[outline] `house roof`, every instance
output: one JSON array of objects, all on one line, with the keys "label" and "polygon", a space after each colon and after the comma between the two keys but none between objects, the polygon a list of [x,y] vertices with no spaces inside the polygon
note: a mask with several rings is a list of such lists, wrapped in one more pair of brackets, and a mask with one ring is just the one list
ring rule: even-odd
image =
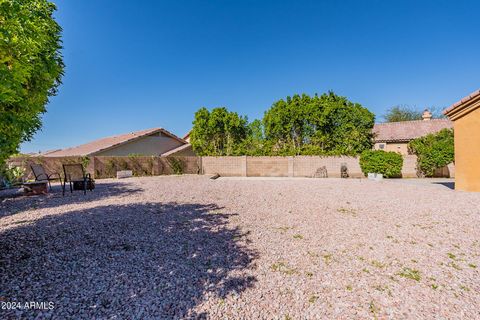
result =
[{"label": "house roof", "polygon": [[453,123],[447,119],[433,119],[428,121],[422,120],[406,121],[375,124],[373,130],[375,136],[374,138],[375,142],[407,142],[413,139],[424,136],[428,134],[435,133],[446,128],[453,128]]},{"label": "house roof", "polygon": [[190,143],[188,143],[183,145],[182,145],[165,153],[164,153],[160,156],[170,156],[176,153],[192,147]]},{"label": "house roof", "polygon": [[185,144],[187,142],[162,128],[153,128],[151,129],[143,130],[99,139],[91,142],[74,147],[63,149],[58,151],[50,152],[44,156],[51,157],[80,156],[85,156],[94,154],[135,140],[140,138],[160,132],[164,134]]},{"label": "house roof", "polygon": [[188,139],[191,133],[191,130],[183,136],[184,141],[185,140]]},{"label": "house roof", "polygon": [[[453,104],[445,110],[442,112],[453,120],[464,114],[469,112],[469,110],[466,110],[466,112],[462,112],[466,109],[470,109],[471,103],[476,103],[474,102],[480,100],[480,89],[478,89],[462,99]],[[471,109],[474,109],[478,107],[478,105],[476,105]]]}]

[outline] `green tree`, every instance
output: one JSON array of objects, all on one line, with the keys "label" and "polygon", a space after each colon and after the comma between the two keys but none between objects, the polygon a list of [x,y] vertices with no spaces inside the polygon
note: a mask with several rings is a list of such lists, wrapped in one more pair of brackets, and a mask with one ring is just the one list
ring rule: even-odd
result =
[{"label": "green tree", "polygon": [[275,102],[270,109],[266,111],[263,120],[265,128],[265,136],[273,147],[272,152],[285,155],[310,154],[334,154],[355,155],[360,153],[364,150],[372,147],[372,130],[374,123],[374,115],[360,104],[350,102],[347,98],[339,96],[332,92],[320,96],[296,95]]},{"label": "green tree", "polygon": [[190,137],[190,142],[195,152],[199,155],[210,155],[215,156],[232,155],[236,154],[238,147],[242,141],[246,138],[248,130],[247,125],[248,122],[246,117],[240,116],[235,112],[231,112],[223,107],[221,108],[214,108],[211,112],[204,108],[199,109],[195,114],[192,131]]},{"label": "green tree", "polygon": [[422,174],[428,177],[433,176],[436,169],[446,166],[454,161],[454,133],[452,129],[443,129],[437,133],[418,138],[411,141],[408,146],[410,152],[417,155],[417,164],[418,168]]},{"label": "green tree", "polygon": [[49,97],[55,95],[63,74],[64,65],[61,53],[61,28],[53,18],[53,13],[56,9],[54,4],[45,0],[0,0],[0,163],[13,154],[17,152],[20,144],[31,139],[33,135],[41,126],[41,115],[45,112]]},{"label": "green tree", "polygon": [[408,106],[404,105],[402,106],[395,106],[387,110],[383,117],[386,122],[399,122],[403,121],[422,120],[422,112]]}]

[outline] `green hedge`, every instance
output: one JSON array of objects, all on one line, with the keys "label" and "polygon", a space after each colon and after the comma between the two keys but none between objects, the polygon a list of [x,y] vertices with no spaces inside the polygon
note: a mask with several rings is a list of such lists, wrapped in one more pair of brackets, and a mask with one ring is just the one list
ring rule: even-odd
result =
[{"label": "green hedge", "polygon": [[415,139],[410,142],[408,147],[410,152],[417,155],[417,165],[422,174],[428,177],[432,177],[434,174],[436,169],[448,165],[454,161],[454,132],[450,129],[444,129],[436,133],[427,135],[423,137]]},{"label": "green hedge", "polygon": [[401,172],[403,165],[403,158],[401,154],[394,152],[388,152],[381,150],[367,150],[361,153],[360,160],[360,166],[366,177],[368,173],[378,173],[383,174],[383,176],[387,178],[396,177],[401,177]]}]

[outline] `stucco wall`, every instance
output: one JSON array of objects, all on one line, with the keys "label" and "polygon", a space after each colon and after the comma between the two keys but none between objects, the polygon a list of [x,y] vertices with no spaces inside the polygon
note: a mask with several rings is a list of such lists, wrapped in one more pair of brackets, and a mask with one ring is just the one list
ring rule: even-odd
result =
[{"label": "stucco wall", "polygon": [[129,143],[126,143],[117,147],[100,152],[95,154],[95,156],[127,156],[133,154],[146,155],[144,156],[153,155],[159,155],[171,150],[182,145],[180,141],[164,135],[152,135],[154,136],[149,136],[138,139]]},{"label": "stucco wall", "polygon": [[[379,143],[375,143],[374,148],[376,150],[392,151],[397,152],[403,155],[408,155],[408,142],[396,143],[381,142]],[[381,144],[383,144],[385,148],[381,149],[380,147]]]},{"label": "stucco wall", "polygon": [[480,108],[477,109],[454,121],[454,127],[455,133],[454,137],[455,143],[455,189],[467,191],[480,191]]}]

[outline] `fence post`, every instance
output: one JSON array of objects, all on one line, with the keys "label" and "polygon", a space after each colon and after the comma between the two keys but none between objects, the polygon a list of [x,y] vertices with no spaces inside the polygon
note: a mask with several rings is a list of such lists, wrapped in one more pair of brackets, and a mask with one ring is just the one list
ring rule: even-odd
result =
[{"label": "fence post", "polygon": [[242,176],[247,177],[247,156],[243,156],[242,167]]},{"label": "fence post", "polygon": [[288,177],[294,177],[294,158],[293,156],[289,156],[288,159]]}]

